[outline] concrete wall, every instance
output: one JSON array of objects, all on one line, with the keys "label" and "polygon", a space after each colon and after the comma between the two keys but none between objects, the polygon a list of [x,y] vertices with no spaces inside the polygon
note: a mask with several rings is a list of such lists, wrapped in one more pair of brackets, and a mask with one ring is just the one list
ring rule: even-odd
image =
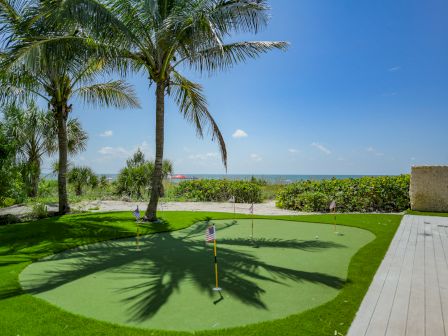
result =
[{"label": "concrete wall", "polygon": [[410,188],[410,192],[411,210],[421,211],[448,212],[448,166],[414,166],[411,171]]}]

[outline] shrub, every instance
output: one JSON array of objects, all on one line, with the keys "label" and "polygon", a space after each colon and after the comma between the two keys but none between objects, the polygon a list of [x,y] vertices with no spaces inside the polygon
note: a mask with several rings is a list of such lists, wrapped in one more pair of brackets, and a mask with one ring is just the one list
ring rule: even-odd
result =
[{"label": "shrub", "polygon": [[14,205],[16,203],[14,199],[13,198],[5,197],[7,198],[0,199],[0,207],[8,207]]},{"label": "shrub", "polygon": [[57,186],[58,188],[57,180],[41,179],[39,182],[38,192],[38,196],[41,197],[48,197],[54,194],[57,194]]},{"label": "shrub", "polygon": [[[121,169],[115,182],[115,193],[120,196],[128,198],[132,197],[140,199],[145,195],[150,195],[151,189],[151,183],[154,170],[154,166],[153,162],[147,161],[139,148],[133,156],[127,160],[127,164],[125,168]],[[172,163],[168,160],[163,160],[163,178],[165,178],[172,173],[173,168]],[[164,195],[163,185],[159,192],[160,196]]]},{"label": "shrub", "polygon": [[37,203],[32,207],[31,216],[34,218],[39,219],[48,217],[48,211],[46,205],[42,203]]},{"label": "shrub", "polygon": [[0,226],[3,225],[13,224],[22,222],[22,220],[17,216],[11,214],[7,214],[5,215],[1,215],[0,218]]},{"label": "shrub", "polygon": [[344,179],[335,179],[316,181],[300,181],[287,186],[277,194],[277,206],[281,208],[303,211],[328,211],[328,206],[331,200],[335,200],[337,205],[337,212],[396,212],[403,211],[409,208],[410,203],[409,198],[409,184],[410,180],[409,175],[402,175],[398,176],[390,176],[368,177]]},{"label": "shrub", "polygon": [[98,184],[98,179],[92,169],[88,167],[73,167],[68,173],[67,178],[68,176],[68,182],[74,185],[75,190],[75,194],[78,196],[82,195],[83,191],[83,187],[88,186],[95,188]]},{"label": "shrub", "polygon": [[308,191],[298,195],[295,199],[295,204],[296,208],[300,208],[304,211],[309,212],[317,211],[320,212],[324,212],[329,206],[329,197],[325,194],[321,192],[308,192]]},{"label": "shrub", "polygon": [[180,197],[188,200],[199,201],[216,201],[218,202],[227,201],[234,195],[236,202],[243,203],[257,203],[261,202],[261,187],[256,183],[245,181],[217,180],[211,180],[205,179],[203,180],[183,181],[178,184],[173,193],[178,197]]}]

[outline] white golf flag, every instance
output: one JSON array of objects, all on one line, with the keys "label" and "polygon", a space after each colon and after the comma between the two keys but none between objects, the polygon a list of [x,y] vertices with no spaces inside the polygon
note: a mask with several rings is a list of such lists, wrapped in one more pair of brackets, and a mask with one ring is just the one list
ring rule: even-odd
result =
[{"label": "white golf flag", "polygon": [[336,209],[336,202],[334,200],[330,203],[329,210],[331,211]]},{"label": "white golf flag", "polygon": [[230,203],[235,203],[236,202],[235,197],[236,196],[232,196],[229,200]]}]

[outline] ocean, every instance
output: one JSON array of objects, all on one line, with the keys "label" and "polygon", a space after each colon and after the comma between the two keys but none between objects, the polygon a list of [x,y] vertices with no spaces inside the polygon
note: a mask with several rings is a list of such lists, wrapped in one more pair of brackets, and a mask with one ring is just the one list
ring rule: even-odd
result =
[{"label": "ocean", "polygon": [[[241,180],[249,180],[253,177],[267,181],[268,183],[277,184],[286,184],[302,180],[320,180],[336,178],[337,179],[353,178],[357,178],[365,176],[379,176],[377,175],[297,175],[275,174],[183,174],[187,179],[218,179]],[[113,181],[117,176],[118,174],[98,174],[100,175],[104,175]],[[172,179],[173,183],[184,179]]]}]

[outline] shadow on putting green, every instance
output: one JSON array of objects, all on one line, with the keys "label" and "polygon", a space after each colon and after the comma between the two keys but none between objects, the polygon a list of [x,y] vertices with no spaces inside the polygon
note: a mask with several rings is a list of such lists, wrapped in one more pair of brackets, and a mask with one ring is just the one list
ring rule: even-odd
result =
[{"label": "shadow on putting green", "polygon": [[[43,293],[99,272],[106,271],[122,281],[129,280],[130,286],[121,286],[115,289],[115,293],[119,294],[127,308],[129,321],[143,321],[155,315],[175,292],[181,291],[181,282],[188,279],[195,288],[209,296],[211,302],[218,303],[224,298],[210,288],[215,281],[213,269],[213,256],[210,252],[210,246],[206,246],[202,239],[207,222],[203,222],[180,233],[170,233],[156,234],[140,238],[139,252],[133,241],[111,241],[86,246],[55,255],[40,262],[57,261],[57,267],[48,268],[43,272],[28,278],[23,284],[29,293],[34,294]],[[282,284],[287,280],[297,282],[307,282],[339,289],[345,284],[345,280],[332,275],[316,272],[310,272],[278,266],[264,262],[251,253],[235,249],[235,246],[250,246],[252,240],[239,238],[231,239],[222,238],[219,242],[218,258],[220,274],[220,287],[224,288],[225,293],[245,304],[264,310],[268,308],[261,298],[265,291],[259,283],[268,282]],[[331,248],[343,248],[343,245],[327,241],[270,239],[256,239],[257,245],[262,249],[298,249],[310,252]],[[218,232],[234,226],[237,222],[225,222],[218,228]],[[168,222],[158,224],[170,227]]]}]

